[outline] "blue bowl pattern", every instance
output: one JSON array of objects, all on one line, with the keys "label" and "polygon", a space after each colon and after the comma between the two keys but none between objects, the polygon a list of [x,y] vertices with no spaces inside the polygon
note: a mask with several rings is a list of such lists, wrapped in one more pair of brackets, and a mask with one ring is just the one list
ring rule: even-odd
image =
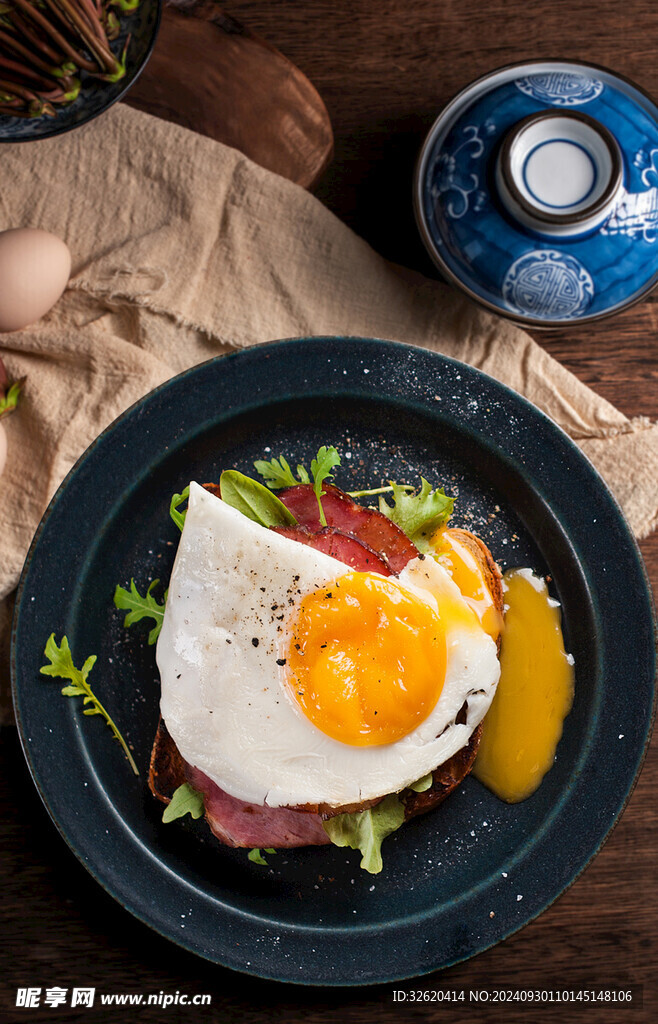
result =
[{"label": "blue bowl pattern", "polygon": [[[416,186],[416,214],[426,244],[438,267],[482,304],[522,322],[551,326],[569,321],[595,319],[619,310],[645,295],[658,281],[658,107],[640,89],[603,68],[562,63],[535,63],[503,69],[473,84],[454,100],[433,126],[420,158]],[[608,128],[617,141],[623,158],[623,188],[619,202],[602,226],[569,238],[542,236],[516,222],[501,203],[494,180],[494,168],[501,140],[512,126],[529,115],[548,109],[581,110]]]}]

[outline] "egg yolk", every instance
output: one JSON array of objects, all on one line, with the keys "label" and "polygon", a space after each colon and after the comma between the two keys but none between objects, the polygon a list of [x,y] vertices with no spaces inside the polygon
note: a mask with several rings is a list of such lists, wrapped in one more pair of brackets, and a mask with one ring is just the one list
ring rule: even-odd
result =
[{"label": "egg yolk", "polygon": [[352,746],[376,746],[398,741],[419,725],[435,706],[443,687],[446,664],[445,630],[437,610],[393,581],[373,574],[355,571],[303,598],[294,622],[286,661],[287,681],[293,699],[311,722],[326,735]]},{"label": "egg yolk", "polygon": [[533,794],[554,762],[556,748],[562,734],[563,721],[571,708],[574,690],[573,660],[565,653],[559,608],[550,598],[546,584],[525,569],[515,569],[504,575],[506,610],[500,657],[501,675],[491,707],[484,720],[481,740],[473,774],[498,796],[508,802],[518,802]]},{"label": "egg yolk", "polygon": [[495,605],[487,583],[476,558],[466,545],[460,541],[458,533],[449,528],[442,527],[434,533],[430,540],[430,545],[439,562],[447,569],[465,600],[476,614],[485,632],[496,641],[502,629],[502,617]]}]

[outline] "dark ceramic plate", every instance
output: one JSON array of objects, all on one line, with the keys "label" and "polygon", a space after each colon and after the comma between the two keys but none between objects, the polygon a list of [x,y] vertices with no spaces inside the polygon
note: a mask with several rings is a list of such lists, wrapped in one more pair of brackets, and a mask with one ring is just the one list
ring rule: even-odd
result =
[{"label": "dark ceramic plate", "polygon": [[121,32],[118,38],[111,43],[112,52],[121,54],[129,36],[125,76],[116,83],[108,83],[95,80],[83,72],[80,94],[74,102],[57,110],[55,117],[22,118],[0,115],[0,142],[31,141],[61,134],[78,127],[95,118],[121,98],[135,82],[149,58],[155,44],[161,16],[162,0],[141,0],[139,7],[132,14],[120,16]]},{"label": "dark ceramic plate", "polygon": [[[107,429],[68,475],[39,527],[24,570],[14,628],[12,661],[15,704],[25,754],[46,807],[70,847],[101,884],[137,917],[173,941],[213,961],[264,977],[309,984],[346,985],[398,980],[455,963],[500,941],[538,915],[573,881],[599,848],[625,805],[642,760],[652,717],[654,652],[651,599],[637,548],[612,497],[578,449],[543,414],[493,379],[439,355],[397,344],[357,339],[309,339],[266,345],[195,367],[150,394]],[[210,839],[204,822],[166,825],[146,786],[149,753],[158,717],[159,688],[153,652],[140,625],[126,632],[111,599],[116,584],[168,578],[179,536],[168,515],[169,496],[193,478],[213,481],[226,466],[249,472],[255,458],[280,453],[308,462],[321,443],[333,443],[343,452],[339,486],[375,485],[392,477],[413,482],[422,474],[458,496],[455,520],[482,535],[504,567],[527,564],[550,576],[562,605],[568,647],[577,659],[577,692],[555,763],[537,793],[520,805],[506,806],[470,777],[439,811],[411,822],[384,843],[384,870],[375,877],[359,870],[359,853],[331,847],[278,852],[264,868]],[[77,701],[60,697],[58,681],[39,675],[44,643],[52,632],[68,635],[76,661],[95,653],[94,686],[133,747],[142,776],[134,779],[120,749],[100,720],[83,718]]]}]

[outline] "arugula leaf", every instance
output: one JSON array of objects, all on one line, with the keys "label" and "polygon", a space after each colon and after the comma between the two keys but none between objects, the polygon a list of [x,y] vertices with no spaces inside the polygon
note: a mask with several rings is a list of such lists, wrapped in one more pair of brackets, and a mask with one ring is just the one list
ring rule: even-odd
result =
[{"label": "arugula leaf", "polygon": [[184,783],[175,790],[168,805],[163,812],[162,821],[168,823],[189,813],[196,820],[204,814],[204,803],[202,794],[196,790],[188,783]]},{"label": "arugula leaf", "polygon": [[424,792],[432,787],[433,777],[432,773],[429,773],[413,783],[408,788],[415,792],[420,793]]},{"label": "arugula leaf", "polygon": [[[267,866],[268,862],[261,854],[260,848],[252,848],[248,854],[248,859],[254,863],[261,865]],[[275,854],[276,850],[272,848],[265,848],[263,851],[269,855]]]},{"label": "arugula leaf", "polygon": [[292,470],[283,455],[278,458],[274,458],[270,461],[258,460],[254,463],[254,467],[263,478],[268,487],[274,490],[287,487],[310,483],[310,478],[304,466],[300,464],[297,467],[297,479],[293,474]]},{"label": "arugula leaf", "polygon": [[189,493],[190,489],[188,485],[181,494],[174,494],[171,499],[170,504],[170,516],[174,522],[182,532],[185,521],[186,510],[182,512],[178,511],[180,505],[184,503],[189,497]]},{"label": "arugula leaf", "polygon": [[360,812],[339,814],[323,822],[323,826],[333,844],[342,847],[347,846],[361,851],[362,856],[360,867],[372,874],[379,873],[382,869],[381,845],[384,839],[402,825],[405,819],[404,805],[395,794],[391,794],[378,804],[371,808]]},{"label": "arugula leaf", "polygon": [[281,501],[264,485],[235,470],[227,470],[222,473],[220,479],[220,488],[222,500],[236,509],[253,521],[267,527],[297,525],[297,520]]},{"label": "arugula leaf", "polygon": [[135,762],[125,741],[111,717],[90,688],[87,678],[97,659],[95,655],[88,656],[81,669],[77,669],[74,664],[67,637],[63,636],[61,646],[57,647],[54,632],[47,641],[44,652],[51,664],[40,667],[40,672],[45,675],[69,679],[71,683],[61,689],[62,694],[69,697],[82,696],[84,708],[83,714],[87,716],[100,714],[122,747],[135,775],[139,775]]},{"label": "arugula leaf", "polygon": [[152,595],[152,591],[159,582],[159,578],[151,581],[145,595],[141,596],[132,577],[129,591],[119,585],[116,587],[113,600],[116,608],[129,611],[124,620],[124,627],[128,628],[143,618],[151,618],[156,622],[148,636],[148,644],[153,645],[156,641],[162,626],[168,590],[165,590],[161,605]]},{"label": "arugula leaf", "polygon": [[426,552],[431,550],[429,539],[432,533],[447,522],[453,510],[454,498],[446,496],[443,488],[433,490],[428,481],[421,476],[421,489],[411,494],[407,493],[405,488],[391,481],[393,490],[394,506],[389,506],[385,498],[379,497],[379,510],[401,528],[408,538],[413,541],[420,550]]},{"label": "arugula leaf", "polygon": [[[270,489],[277,489],[311,483],[311,478],[303,465],[297,464],[297,478],[293,473],[289,464],[283,455],[269,461],[259,460],[254,463],[255,468],[263,478]],[[318,503],[319,515],[321,525],[326,527],[327,523],[321,501],[323,495],[322,486],[324,481],[333,477],[331,470],[341,463],[341,458],[334,446],[327,447],[323,445],[319,450],[316,457],[311,464],[311,475],[313,479],[313,489]]]},{"label": "arugula leaf", "polygon": [[317,456],[311,463],[311,471],[314,481],[313,488],[318,504],[321,526],[326,527],[327,523],[321,501],[323,495],[322,486],[323,482],[333,477],[332,469],[341,464],[341,459],[335,447],[327,447],[323,445],[319,450]]}]

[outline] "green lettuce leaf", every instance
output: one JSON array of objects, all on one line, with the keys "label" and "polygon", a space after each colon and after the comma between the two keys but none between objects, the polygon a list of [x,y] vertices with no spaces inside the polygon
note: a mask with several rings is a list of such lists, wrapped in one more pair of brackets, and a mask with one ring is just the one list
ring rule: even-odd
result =
[{"label": "green lettuce leaf", "polygon": [[220,479],[220,488],[222,500],[236,509],[253,521],[266,527],[279,526],[293,526],[297,524],[297,520],[281,501],[266,486],[235,470],[227,470],[222,473]]},{"label": "green lettuce leaf", "polygon": [[359,866],[371,874],[379,873],[382,869],[381,844],[386,837],[395,831],[404,823],[405,817],[404,805],[396,794],[392,794],[373,807],[360,812],[339,814],[323,822],[323,826],[333,844],[342,847],[347,847],[360,850],[363,855]]},{"label": "green lettuce leaf", "polygon": [[443,488],[433,489],[427,480],[421,477],[421,487],[419,491],[409,494],[405,488],[392,481],[394,503],[391,507],[382,495],[379,499],[379,510],[396,524],[419,549],[426,552],[431,551],[429,539],[436,530],[447,522],[453,511],[454,499],[445,495]]},{"label": "green lettuce leaf", "polygon": [[189,813],[195,819],[200,818],[204,813],[204,803],[202,794],[186,782],[175,790],[169,803],[165,809],[162,818],[163,823],[168,823]]},{"label": "green lettuce leaf", "polygon": [[433,777],[432,773],[429,773],[409,786],[408,788],[415,792],[420,793],[424,792],[431,788]]},{"label": "green lettuce leaf", "polygon": [[124,617],[124,625],[126,629],[143,618],[152,618],[155,623],[148,636],[148,644],[153,645],[156,641],[161,629],[164,616],[167,594],[166,590],[161,605],[152,594],[152,590],[159,583],[159,579],[152,580],[144,596],[140,595],[133,578],[131,579],[129,591],[117,584],[113,598],[115,606],[121,610],[127,610],[128,614]]},{"label": "green lettuce leaf", "polygon": [[170,503],[170,516],[174,522],[182,532],[185,521],[186,510],[180,512],[179,508],[189,497],[189,485],[179,494],[177,493],[172,496]]},{"label": "green lettuce leaf", "polygon": [[[268,862],[261,854],[260,848],[252,848],[248,854],[248,859],[252,862],[260,865],[267,866]],[[271,855],[276,853],[275,848],[265,848],[264,853]]]}]

